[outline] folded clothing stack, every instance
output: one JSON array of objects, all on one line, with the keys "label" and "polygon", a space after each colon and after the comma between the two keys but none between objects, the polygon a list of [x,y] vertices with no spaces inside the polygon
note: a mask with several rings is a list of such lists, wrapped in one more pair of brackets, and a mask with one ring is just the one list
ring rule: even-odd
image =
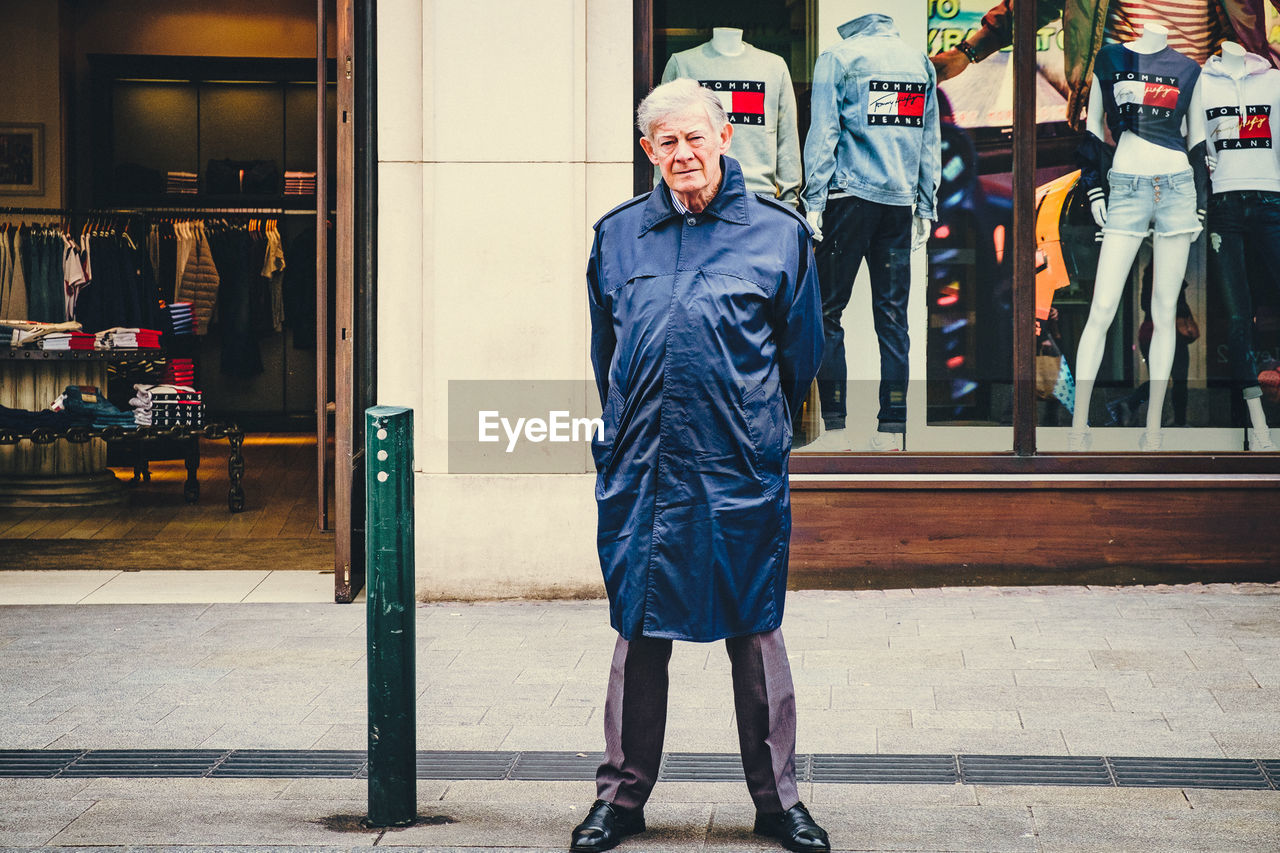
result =
[{"label": "folded clothing stack", "polygon": [[10,408],[0,405],[0,428],[18,432],[31,432],[37,429],[60,431],[73,427],[85,427],[92,425],[92,416],[82,411],[75,414],[64,409],[59,411],[44,410],[37,412]]},{"label": "folded clothing stack", "polygon": [[96,349],[159,349],[161,332],[155,330],[136,328],[126,328],[116,327],[96,333]]},{"label": "folded clothing stack", "polygon": [[129,400],[137,426],[171,427],[176,426],[204,426],[204,409],[201,392],[190,386],[165,384],[158,385],[136,384],[134,397]]},{"label": "folded clothing stack", "polygon": [[316,191],[316,172],[294,171],[286,171],[284,176],[285,182],[284,195],[314,195]]},{"label": "folded clothing stack", "polygon": [[204,403],[196,401],[170,400],[158,399],[153,402],[152,413],[152,425],[156,427],[204,427],[205,413]]},{"label": "folded clothing stack", "polygon": [[188,358],[170,358],[162,374],[162,379],[165,384],[190,386],[194,383],[195,375],[193,359]]},{"label": "folded clothing stack", "polygon": [[171,302],[168,307],[174,336],[196,334],[196,322],[192,302],[187,301]]},{"label": "folded clothing stack", "polygon": [[114,426],[133,428],[137,426],[134,416],[131,412],[124,412],[113,405],[93,386],[68,385],[63,393],[49,408],[54,411],[66,411],[82,420],[88,420],[91,427],[104,428]]},{"label": "folded clothing stack", "polygon": [[89,333],[79,332],[63,332],[47,334],[39,339],[39,343],[42,349],[54,351],[91,351],[95,349],[95,336]]},{"label": "folded clothing stack", "polygon": [[197,194],[197,173],[186,171],[168,171],[166,177],[165,193],[170,194]]}]

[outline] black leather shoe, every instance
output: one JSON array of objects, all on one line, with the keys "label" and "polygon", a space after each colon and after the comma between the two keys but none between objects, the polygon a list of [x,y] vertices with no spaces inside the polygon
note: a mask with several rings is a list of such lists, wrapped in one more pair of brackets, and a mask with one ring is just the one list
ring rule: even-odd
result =
[{"label": "black leather shoe", "polygon": [[570,850],[576,853],[595,853],[611,849],[626,837],[643,832],[646,828],[642,808],[627,809],[602,800],[596,800],[591,807],[586,818],[573,831]]},{"label": "black leather shoe", "polygon": [[798,803],[788,811],[779,813],[757,812],[753,830],[755,834],[769,837],[778,841],[786,848],[797,853],[827,853],[831,849],[827,833],[813,819],[803,803]]}]

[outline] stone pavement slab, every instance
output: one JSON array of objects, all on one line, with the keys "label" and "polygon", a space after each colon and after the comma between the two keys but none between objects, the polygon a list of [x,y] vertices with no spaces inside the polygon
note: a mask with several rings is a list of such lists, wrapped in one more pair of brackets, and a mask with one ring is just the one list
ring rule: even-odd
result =
[{"label": "stone pavement slab", "polygon": [[[791,593],[784,630],[796,678],[800,752],[905,754],[1096,755],[1280,759],[1280,584],[1141,588],[1048,587]],[[0,748],[365,748],[364,607],[317,602],[190,603],[0,607],[5,676],[0,682]],[[358,779],[0,779],[0,848],[88,845],[183,853],[176,847],[345,851],[382,846],[439,850],[560,850],[593,795],[590,782],[419,781],[419,810],[456,821],[383,832],[336,832],[324,819],[365,812],[367,783]],[[803,784],[802,793],[842,851],[1280,850],[1280,792],[1168,788]],[[418,608],[418,748],[598,751],[604,687],[613,639],[603,601],[421,604]],[[648,835],[622,845],[620,851],[778,849],[750,835],[751,809],[741,783],[661,783],[654,793]],[[736,753],[737,741],[724,646],[679,644],[673,656],[668,751]],[[86,579],[68,573],[67,590],[49,589],[49,600],[84,599]]]}]

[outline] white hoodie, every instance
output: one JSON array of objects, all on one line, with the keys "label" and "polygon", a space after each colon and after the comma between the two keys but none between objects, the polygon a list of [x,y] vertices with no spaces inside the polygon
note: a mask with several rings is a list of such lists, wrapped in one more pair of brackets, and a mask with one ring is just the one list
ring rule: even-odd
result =
[{"label": "white hoodie", "polygon": [[1211,155],[1217,159],[1212,174],[1212,190],[1214,194],[1243,190],[1280,191],[1280,70],[1273,68],[1267,60],[1251,53],[1244,53],[1241,76],[1230,76],[1219,56],[1210,57],[1204,66],[1200,81],[1207,122],[1206,132]]}]

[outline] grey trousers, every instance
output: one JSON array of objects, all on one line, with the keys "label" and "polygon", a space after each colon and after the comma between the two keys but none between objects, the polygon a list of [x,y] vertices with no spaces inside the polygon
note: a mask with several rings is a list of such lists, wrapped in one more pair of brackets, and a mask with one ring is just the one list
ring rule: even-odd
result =
[{"label": "grey trousers", "polygon": [[[787,811],[799,801],[795,768],[796,715],[794,690],[781,630],[727,639],[725,643],[730,660],[741,756],[750,795],[759,812]],[[658,777],[664,741],[668,692],[668,664],[672,651],[672,640],[638,636],[629,642],[619,635],[612,662],[605,708],[605,758],[597,772],[597,797],[625,808],[635,808],[645,804]]]}]

